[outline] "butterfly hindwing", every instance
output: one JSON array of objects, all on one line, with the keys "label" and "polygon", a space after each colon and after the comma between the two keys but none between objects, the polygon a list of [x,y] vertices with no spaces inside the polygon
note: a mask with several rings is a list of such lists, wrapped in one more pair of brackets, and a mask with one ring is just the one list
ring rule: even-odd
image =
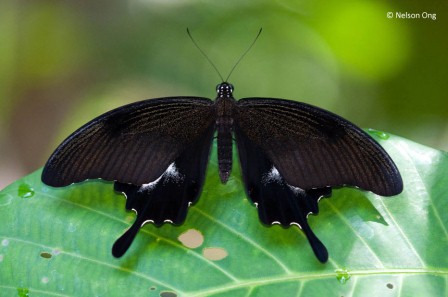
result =
[{"label": "butterfly hindwing", "polygon": [[158,178],[189,144],[205,133],[214,122],[215,117],[212,100],[198,97],[167,97],[169,98],[151,99],[138,102],[121,107],[101,115],[80,128],[67,138],[55,151],[45,165],[42,176],[42,181],[47,185],[59,187],[89,179],[100,178],[108,180],[139,185],[153,181]]},{"label": "butterfly hindwing", "polygon": [[189,205],[195,202],[199,197],[204,181],[214,130],[213,124],[195,142],[190,144],[172,164],[168,168],[159,179],[152,183],[146,185],[140,186],[115,182],[114,189],[125,194],[127,199],[126,206],[128,210],[132,209],[136,211],[137,217],[134,223],[115,243],[113,247],[112,252],[115,257],[121,257],[129,247],[138,231],[146,222],[151,222],[158,226],[168,222],[178,225],[183,223],[186,217]]},{"label": "butterfly hindwing", "polygon": [[261,98],[246,98],[238,101],[235,116],[236,125],[247,135],[248,141],[258,145],[278,170],[286,182],[290,185],[304,189],[349,185],[359,187],[383,196],[396,195],[402,191],[403,185],[401,177],[397,168],[391,159],[381,146],[366,133],[348,121],[332,113],[307,104],[283,99]]},{"label": "butterfly hindwing", "polygon": [[236,126],[235,131],[243,179],[247,193],[252,202],[256,204],[260,220],[266,225],[279,224],[285,227],[293,225],[298,225],[304,232],[310,243],[317,258],[322,262],[327,261],[328,257],[327,249],[315,235],[310,228],[307,221],[307,217],[310,213],[317,214],[318,210],[317,204],[320,198],[331,195],[331,188],[327,187],[320,189],[313,189],[307,191],[292,187],[286,183],[271,161],[269,161],[261,148],[249,140],[245,133]]}]

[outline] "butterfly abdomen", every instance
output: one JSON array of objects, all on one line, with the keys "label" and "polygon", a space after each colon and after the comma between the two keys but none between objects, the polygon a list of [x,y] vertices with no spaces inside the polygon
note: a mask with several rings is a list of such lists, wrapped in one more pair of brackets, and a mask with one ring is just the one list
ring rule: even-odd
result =
[{"label": "butterfly abdomen", "polygon": [[235,100],[232,98],[217,98],[216,102],[217,114],[216,122],[217,134],[218,165],[220,180],[221,178],[221,182],[225,184],[229,178],[232,167],[232,141],[233,120],[232,113],[233,107]]},{"label": "butterfly abdomen", "polygon": [[226,183],[229,177],[231,171],[232,165],[232,140],[231,127],[231,123],[225,119],[221,124],[217,126],[218,135],[217,137],[218,161],[219,175],[222,183]]}]

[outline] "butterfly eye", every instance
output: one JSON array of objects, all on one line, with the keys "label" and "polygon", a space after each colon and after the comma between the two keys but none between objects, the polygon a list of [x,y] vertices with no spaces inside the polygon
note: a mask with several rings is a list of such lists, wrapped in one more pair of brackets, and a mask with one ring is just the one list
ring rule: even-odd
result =
[{"label": "butterfly eye", "polygon": [[233,89],[234,89],[232,84],[225,82],[222,83],[217,85],[216,90],[217,94],[221,96],[231,96],[232,92],[233,94]]}]

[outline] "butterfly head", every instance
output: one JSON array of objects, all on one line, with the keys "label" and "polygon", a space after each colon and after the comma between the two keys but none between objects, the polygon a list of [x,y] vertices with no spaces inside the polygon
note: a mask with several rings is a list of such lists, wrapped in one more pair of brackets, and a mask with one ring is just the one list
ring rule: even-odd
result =
[{"label": "butterfly head", "polygon": [[220,97],[231,98],[232,96],[233,90],[234,88],[232,84],[225,82],[224,82],[217,85],[216,90],[218,97]]}]

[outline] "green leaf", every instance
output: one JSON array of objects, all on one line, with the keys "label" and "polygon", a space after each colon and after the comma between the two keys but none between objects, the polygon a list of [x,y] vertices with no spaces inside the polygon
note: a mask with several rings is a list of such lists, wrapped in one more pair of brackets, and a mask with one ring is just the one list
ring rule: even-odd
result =
[{"label": "green leaf", "polygon": [[[394,159],[402,174],[405,186],[403,193],[394,197],[385,198],[355,189],[347,188],[335,190],[332,197],[321,201],[320,214],[309,218],[311,226],[317,235],[327,246],[331,257],[326,264],[319,264],[301,231],[295,227],[285,229],[278,226],[266,227],[259,222],[256,210],[246,199],[236,164],[233,175],[226,186],[219,183],[216,165],[216,155],[212,156],[203,193],[199,202],[191,207],[185,224],[178,227],[167,225],[158,228],[149,224],[142,229],[127,254],[119,260],[111,256],[111,245],[132,222],[135,215],[124,211],[125,198],[114,192],[111,183],[96,180],[57,189],[43,185],[40,180],[40,170],[14,183],[0,193],[0,296],[173,296],[437,296],[448,296],[448,195],[446,190],[448,182],[448,154],[385,133],[371,130],[371,134],[381,143]],[[182,244],[186,235],[195,232],[196,238],[194,244]]]}]

